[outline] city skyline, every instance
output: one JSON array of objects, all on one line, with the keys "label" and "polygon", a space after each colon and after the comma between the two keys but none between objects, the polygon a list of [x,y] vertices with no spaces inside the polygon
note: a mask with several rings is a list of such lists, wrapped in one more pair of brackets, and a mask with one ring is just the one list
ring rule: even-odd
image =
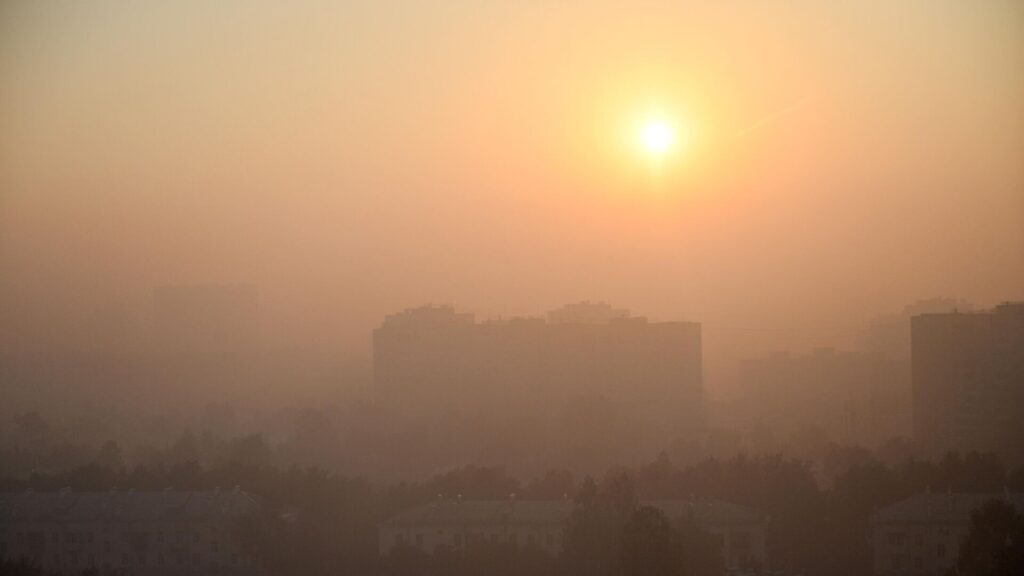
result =
[{"label": "city skyline", "polygon": [[728,1],[693,0],[0,0],[0,576],[1020,576],[1024,569],[1024,0]]},{"label": "city skyline", "polygon": [[[369,356],[366,334],[385,313],[423,302],[454,302],[488,315],[517,315],[589,298],[625,303],[661,319],[700,318],[707,328],[708,363],[711,382],[739,358],[780,349],[846,345],[862,319],[894,312],[921,298],[957,297],[984,307],[1019,298],[1024,285],[1024,179],[1019,160],[1023,135],[1021,8],[1017,2],[997,0],[966,9],[956,2],[839,5],[802,0],[735,11],[707,2],[567,3],[547,11],[527,1],[485,5],[449,0],[363,5],[306,0],[290,11],[270,2],[217,6],[196,2],[156,5],[69,1],[53,7],[15,0],[0,7],[3,134],[0,139],[0,343],[4,348],[74,346],[96,339],[87,326],[96,316],[141,310],[153,286],[241,282],[260,286],[262,307],[281,343]],[[637,145],[637,127],[653,120],[689,143],[667,151],[659,177]]]}]

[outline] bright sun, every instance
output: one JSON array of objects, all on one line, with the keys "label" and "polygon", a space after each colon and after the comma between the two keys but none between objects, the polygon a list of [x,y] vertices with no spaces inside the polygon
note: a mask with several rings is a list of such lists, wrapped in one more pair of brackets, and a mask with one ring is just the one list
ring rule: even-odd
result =
[{"label": "bright sun", "polygon": [[639,134],[639,139],[640,143],[645,150],[652,155],[659,156],[667,152],[674,142],[674,134],[672,129],[668,123],[662,120],[652,120],[645,123],[642,127]]}]

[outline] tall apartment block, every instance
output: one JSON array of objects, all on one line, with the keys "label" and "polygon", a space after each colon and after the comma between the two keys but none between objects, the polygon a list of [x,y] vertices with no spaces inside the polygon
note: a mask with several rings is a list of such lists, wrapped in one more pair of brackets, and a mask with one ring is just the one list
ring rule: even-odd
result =
[{"label": "tall apartment block", "polygon": [[996,451],[1013,460],[1020,460],[1020,448],[1024,443],[1024,345],[1024,302],[1002,304],[987,312],[926,314],[913,317],[911,325],[914,433],[918,441],[933,451],[960,450]]}]

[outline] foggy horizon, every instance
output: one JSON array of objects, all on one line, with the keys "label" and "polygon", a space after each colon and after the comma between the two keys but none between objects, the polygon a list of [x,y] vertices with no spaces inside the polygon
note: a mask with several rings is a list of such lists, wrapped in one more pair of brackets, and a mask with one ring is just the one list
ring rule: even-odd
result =
[{"label": "foggy horizon", "polygon": [[[428,302],[451,303],[482,315],[527,315],[579,300],[606,300],[655,318],[700,320],[708,329],[709,353],[727,358],[791,347],[847,346],[857,325],[924,298],[964,298],[982,309],[1024,294],[1024,169],[1018,159],[1024,146],[1022,11],[1010,1],[967,8],[952,2],[844,8],[797,2],[731,16],[712,5],[565,5],[550,12],[528,4],[485,7],[458,2],[345,8],[312,1],[287,12],[266,3],[233,8],[186,3],[161,7],[108,3],[37,5],[14,1],[3,8],[3,71],[0,216],[4,347],[93,339],[82,324],[103,313],[140,315],[154,287],[169,284],[246,283],[258,285],[267,322],[283,342],[368,356],[366,334],[384,314]],[[654,182],[622,128],[652,107],[692,124],[689,148]],[[573,39],[555,62],[542,58],[571,23]],[[748,334],[764,330],[785,341],[774,346]]]},{"label": "foggy horizon", "polygon": [[[1012,573],[1024,552],[1024,270],[1024,4],[1020,0],[724,3],[705,0],[534,0],[227,1],[11,0],[0,2],[0,574],[355,574],[369,576],[769,576],[935,576]],[[113,543],[92,510],[129,510]],[[1007,553],[987,547],[985,526],[1007,531]],[[947,493],[948,519],[935,519],[932,490]],[[241,536],[223,523],[232,514],[248,522]],[[489,537],[459,527],[467,522],[488,526]]]}]

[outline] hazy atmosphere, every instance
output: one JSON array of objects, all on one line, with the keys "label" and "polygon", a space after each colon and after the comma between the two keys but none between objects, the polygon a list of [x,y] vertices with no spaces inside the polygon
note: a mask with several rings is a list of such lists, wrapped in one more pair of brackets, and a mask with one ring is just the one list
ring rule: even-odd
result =
[{"label": "hazy atmosphere", "polygon": [[[761,492],[743,483],[792,465],[838,513],[815,509],[768,527],[761,556],[724,537],[722,566],[698,562],[707,542],[677,526],[686,574],[826,574],[844,539],[836,535],[816,558],[799,556],[803,535],[827,532],[806,519],[827,517],[858,535],[893,518],[878,510],[926,492],[1004,493],[1024,515],[1024,311],[1024,5],[1017,0],[848,2],[578,1],[221,1],[0,1],[0,491],[221,488],[239,484],[270,517],[329,507],[293,494],[323,494],[347,518],[346,502],[369,502],[340,531],[361,536],[327,555],[254,559],[251,573],[490,574],[487,557],[446,561],[400,528],[417,504],[465,496],[485,516],[491,499],[579,502],[583,493],[613,502],[627,476],[640,503],[715,498],[770,516],[799,500],[782,480]],[[501,561],[510,574],[674,574],[622,551],[622,572],[597,572],[577,513],[565,509],[568,526],[542,557]],[[958,556],[954,545],[935,560],[896,562],[860,538],[848,575],[942,574]],[[896,489],[868,488],[842,507],[854,465],[885,469]],[[285,480],[287,469],[321,469],[346,497],[313,480]],[[56,575],[72,565],[47,550],[35,564]],[[19,513],[0,493],[0,539]],[[528,522],[556,522],[561,509],[537,507]],[[278,543],[296,537],[287,521],[270,529]],[[115,567],[128,574],[149,572],[116,554]],[[107,466],[109,476],[75,476],[82,466]],[[189,477],[166,471],[187,462],[204,469]],[[407,538],[424,558],[393,553]],[[433,529],[438,511],[408,521]],[[201,573],[195,563],[159,574]],[[649,508],[674,521],[672,504]],[[355,497],[349,477],[374,496]]]}]

